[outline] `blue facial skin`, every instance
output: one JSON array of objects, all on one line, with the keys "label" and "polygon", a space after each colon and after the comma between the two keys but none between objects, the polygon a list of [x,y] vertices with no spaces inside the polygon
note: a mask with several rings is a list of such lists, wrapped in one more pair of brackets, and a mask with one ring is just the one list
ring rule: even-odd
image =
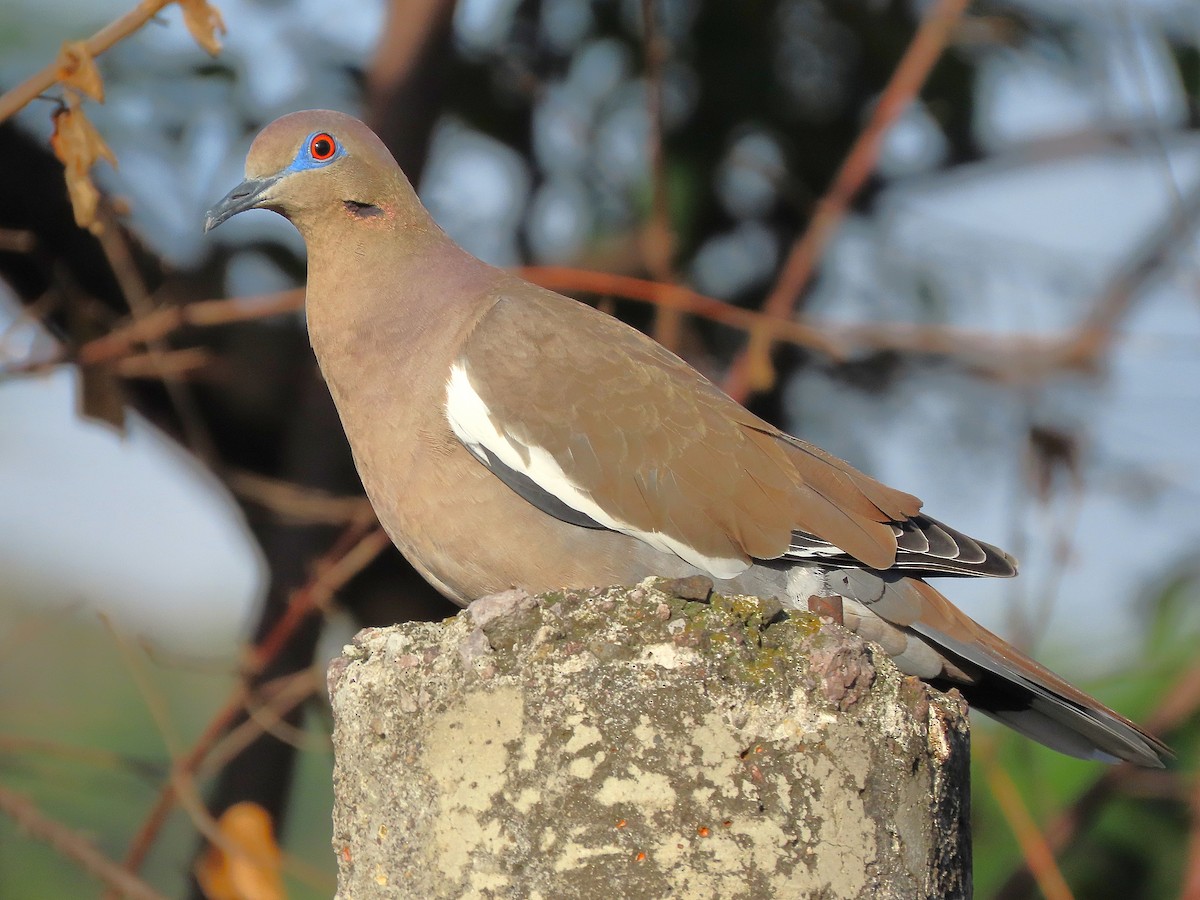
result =
[{"label": "blue facial skin", "polygon": [[334,141],[335,151],[333,155],[327,159],[318,160],[313,157],[310,150],[313,138],[323,132],[313,132],[303,141],[295,159],[283,172],[291,173],[324,167],[346,155],[346,151],[333,135],[327,135]]}]

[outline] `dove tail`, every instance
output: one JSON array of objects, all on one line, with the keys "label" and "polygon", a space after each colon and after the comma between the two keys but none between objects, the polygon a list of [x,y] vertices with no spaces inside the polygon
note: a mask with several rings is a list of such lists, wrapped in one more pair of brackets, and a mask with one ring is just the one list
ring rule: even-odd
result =
[{"label": "dove tail", "polygon": [[1071,756],[1112,763],[1126,761],[1149,767],[1162,767],[1173,752],[1161,741],[971,620],[925,582],[905,580],[922,595],[926,611],[933,612],[909,626],[964,672],[971,674],[970,684],[942,680],[958,688],[973,707],[1030,738]]}]

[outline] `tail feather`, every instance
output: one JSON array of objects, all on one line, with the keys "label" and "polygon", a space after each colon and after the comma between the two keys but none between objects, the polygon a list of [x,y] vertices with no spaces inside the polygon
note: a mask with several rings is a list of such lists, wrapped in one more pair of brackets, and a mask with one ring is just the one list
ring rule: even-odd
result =
[{"label": "tail feather", "polygon": [[[998,721],[1026,737],[1057,751],[1076,758],[1112,764],[1128,761],[1147,767],[1160,768],[1164,766],[1162,750],[1157,751],[1147,742],[1138,738],[1097,732],[1090,735],[1075,729],[1077,723],[1065,725],[1058,717],[1058,710],[1040,700],[1034,700],[1029,708],[1022,710],[990,710],[977,706],[980,712]],[[1089,726],[1095,724],[1083,721],[1083,729],[1092,730]],[[1111,750],[1102,749],[1111,745]],[[1117,745],[1112,744],[1115,737]]]},{"label": "tail feather", "polygon": [[[974,684],[955,684],[972,707],[1035,741],[1073,757],[1110,763],[1125,761],[1160,769],[1173,754],[1164,743],[1098,701],[1067,685],[1075,698],[1026,673],[1004,672],[986,668],[991,660],[976,652],[968,656],[954,653],[960,662],[967,661],[985,669]],[[1054,675],[1054,682],[1066,685]],[[943,644],[943,652],[953,649]]]},{"label": "tail feather", "polygon": [[852,601],[846,624],[886,647],[902,670],[925,678],[943,687],[957,687],[973,707],[1049,747],[1076,757],[1114,762],[1123,760],[1150,767],[1162,767],[1172,753],[1164,743],[1077,688],[971,619],[926,582],[894,572],[874,572],[863,569],[837,569],[827,574],[827,587]]},{"label": "tail feather", "polygon": [[956,684],[972,706],[1023,734],[1058,751],[1080,758],[1114,762],[1123,760],[1150,767],[1162,767],[1173,754],[1164,743],[1068,682],[966,616],[926,583],[904,579],[923,596],[924,614],[908,626],[952,661],[961,670],[974,673],[971,683]]}]

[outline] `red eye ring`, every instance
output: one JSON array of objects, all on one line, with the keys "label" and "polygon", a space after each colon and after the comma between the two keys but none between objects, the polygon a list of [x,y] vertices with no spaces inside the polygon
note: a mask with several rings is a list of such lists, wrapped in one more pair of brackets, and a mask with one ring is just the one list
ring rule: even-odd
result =
[{"label": "red eye ring", "polygon": [[323,162],[330,159],[335,155],[337,148],[337,144],[333,136],[327,133],[318,133],[311,138],[309,146],[309,152],[313,159],[319,162]]}]

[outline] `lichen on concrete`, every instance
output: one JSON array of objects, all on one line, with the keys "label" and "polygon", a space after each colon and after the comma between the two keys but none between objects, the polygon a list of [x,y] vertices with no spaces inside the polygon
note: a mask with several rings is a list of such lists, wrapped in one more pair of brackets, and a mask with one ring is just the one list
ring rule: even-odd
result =
[{"label": "lichen on concrete", "polygon": [[335,835],[340,897],[538,897],[905,898],[969,896],[965,717],[960,702],[905,677],[856,636],[807,614],[786,615],[775,601],[713,595],[654,579],[634,587],[571,592],[535,598],[514,591],[481,600],[451,620],[363,631],[329,671],[335,720]]}]

